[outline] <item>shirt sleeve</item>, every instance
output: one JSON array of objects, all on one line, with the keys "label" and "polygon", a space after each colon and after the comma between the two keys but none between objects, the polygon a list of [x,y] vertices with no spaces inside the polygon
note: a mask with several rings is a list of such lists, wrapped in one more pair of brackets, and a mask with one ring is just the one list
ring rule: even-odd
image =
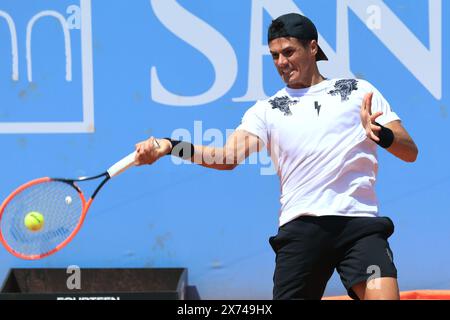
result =
[{"label": "shirt sleeve", "polygon": [[399,116],[393,111],[389,103],[377,89],[372,85],[367,82],[364,82],[367,84],[368,88],[367,87],[368,92],[373,92],[372,105],[371,110],[372,114],[380,111],[384,113],[375,120],[380,124],[383,125],[396,120],[401,120]]},{"label": "shirt sleeve", "polygon": [[265,113],[265,106],[263,102],[259,100],[255,105],[248,109],[242,118],[241,123],[235,130],[243,130],[255,135],[263,141],[266,146],[268,142],[268,132],[266,123],[265,118],[266,120]]}]

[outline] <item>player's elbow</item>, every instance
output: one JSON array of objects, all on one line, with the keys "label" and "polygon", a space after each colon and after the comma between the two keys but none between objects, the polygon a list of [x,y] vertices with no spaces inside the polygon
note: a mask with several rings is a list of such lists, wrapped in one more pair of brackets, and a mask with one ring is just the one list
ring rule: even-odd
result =
[{"label": "player's elbow", "polygon": [[409,158],[405,161],[412,163],[416,161],[418,156],[418,151],[417,146],[410,154],[408,157]]},{"label": "player's elbow", "polygon": [[412,163],[416,161],[418,156],[418,150],[417,146],[414,145],[409,151],[409,152],[404,155],[403,159],[405,162]]},{"label": "player's elbow", "polygon": [[221,167],[222,170],[226,171],[230,171],[235,169],[238,165],[238,164],[233,163],[231,164],[225,164],[222,166]]}]

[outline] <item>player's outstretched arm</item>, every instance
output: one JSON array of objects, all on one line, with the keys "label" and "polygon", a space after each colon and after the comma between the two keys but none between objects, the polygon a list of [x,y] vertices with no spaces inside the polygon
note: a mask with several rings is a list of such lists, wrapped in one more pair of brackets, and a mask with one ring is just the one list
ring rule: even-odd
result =
[{"label": "player's outstretched arm", "polygon": [[145,141],[136,144],[136,158],[135,165],[151,164],[167,154],[180,157],[202,166],[219,170],[232,170],[254,152],[260,151],[263,146],[263,142],[256,136],[244,130],[237,130],[230,135],[224,147],[212,147],[200,145],[193,145],[184,142],[175,146],[174,147],[171,141],[165,138],[159,139],[152,137]]},{"label": "player's outstretched arm", "polygon": [[258,137],[244,130],[235,130],[228,138],[224,147],[212,147],[195,145],[194,150],[194,157],[192,157],[191,161],[202,166],[219,170],[232,170],[253,153],[261,150],[264,144]]}]

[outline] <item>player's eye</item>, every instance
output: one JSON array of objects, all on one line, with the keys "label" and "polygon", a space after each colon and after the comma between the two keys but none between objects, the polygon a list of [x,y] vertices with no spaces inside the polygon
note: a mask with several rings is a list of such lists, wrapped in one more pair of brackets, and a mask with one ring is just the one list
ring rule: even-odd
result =
[{"label": "player's eye", "polygon": [[286,57],[291,57],[294,53],[295,51],[291,49],[290,49],[283,51],[283,55]]}]

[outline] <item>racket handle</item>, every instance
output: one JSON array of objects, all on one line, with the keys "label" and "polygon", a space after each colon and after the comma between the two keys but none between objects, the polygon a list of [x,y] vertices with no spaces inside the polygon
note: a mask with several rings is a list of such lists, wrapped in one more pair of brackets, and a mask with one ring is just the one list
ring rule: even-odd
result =
[{"label": "racket handle", "polygon": [[132,153],[122,159],[110,167],[107,171],[109,175],[111,178],[115,176],[116,176],[132,166],[134,166],[135,156],[136,156],[136,152],[132,152]]}]

